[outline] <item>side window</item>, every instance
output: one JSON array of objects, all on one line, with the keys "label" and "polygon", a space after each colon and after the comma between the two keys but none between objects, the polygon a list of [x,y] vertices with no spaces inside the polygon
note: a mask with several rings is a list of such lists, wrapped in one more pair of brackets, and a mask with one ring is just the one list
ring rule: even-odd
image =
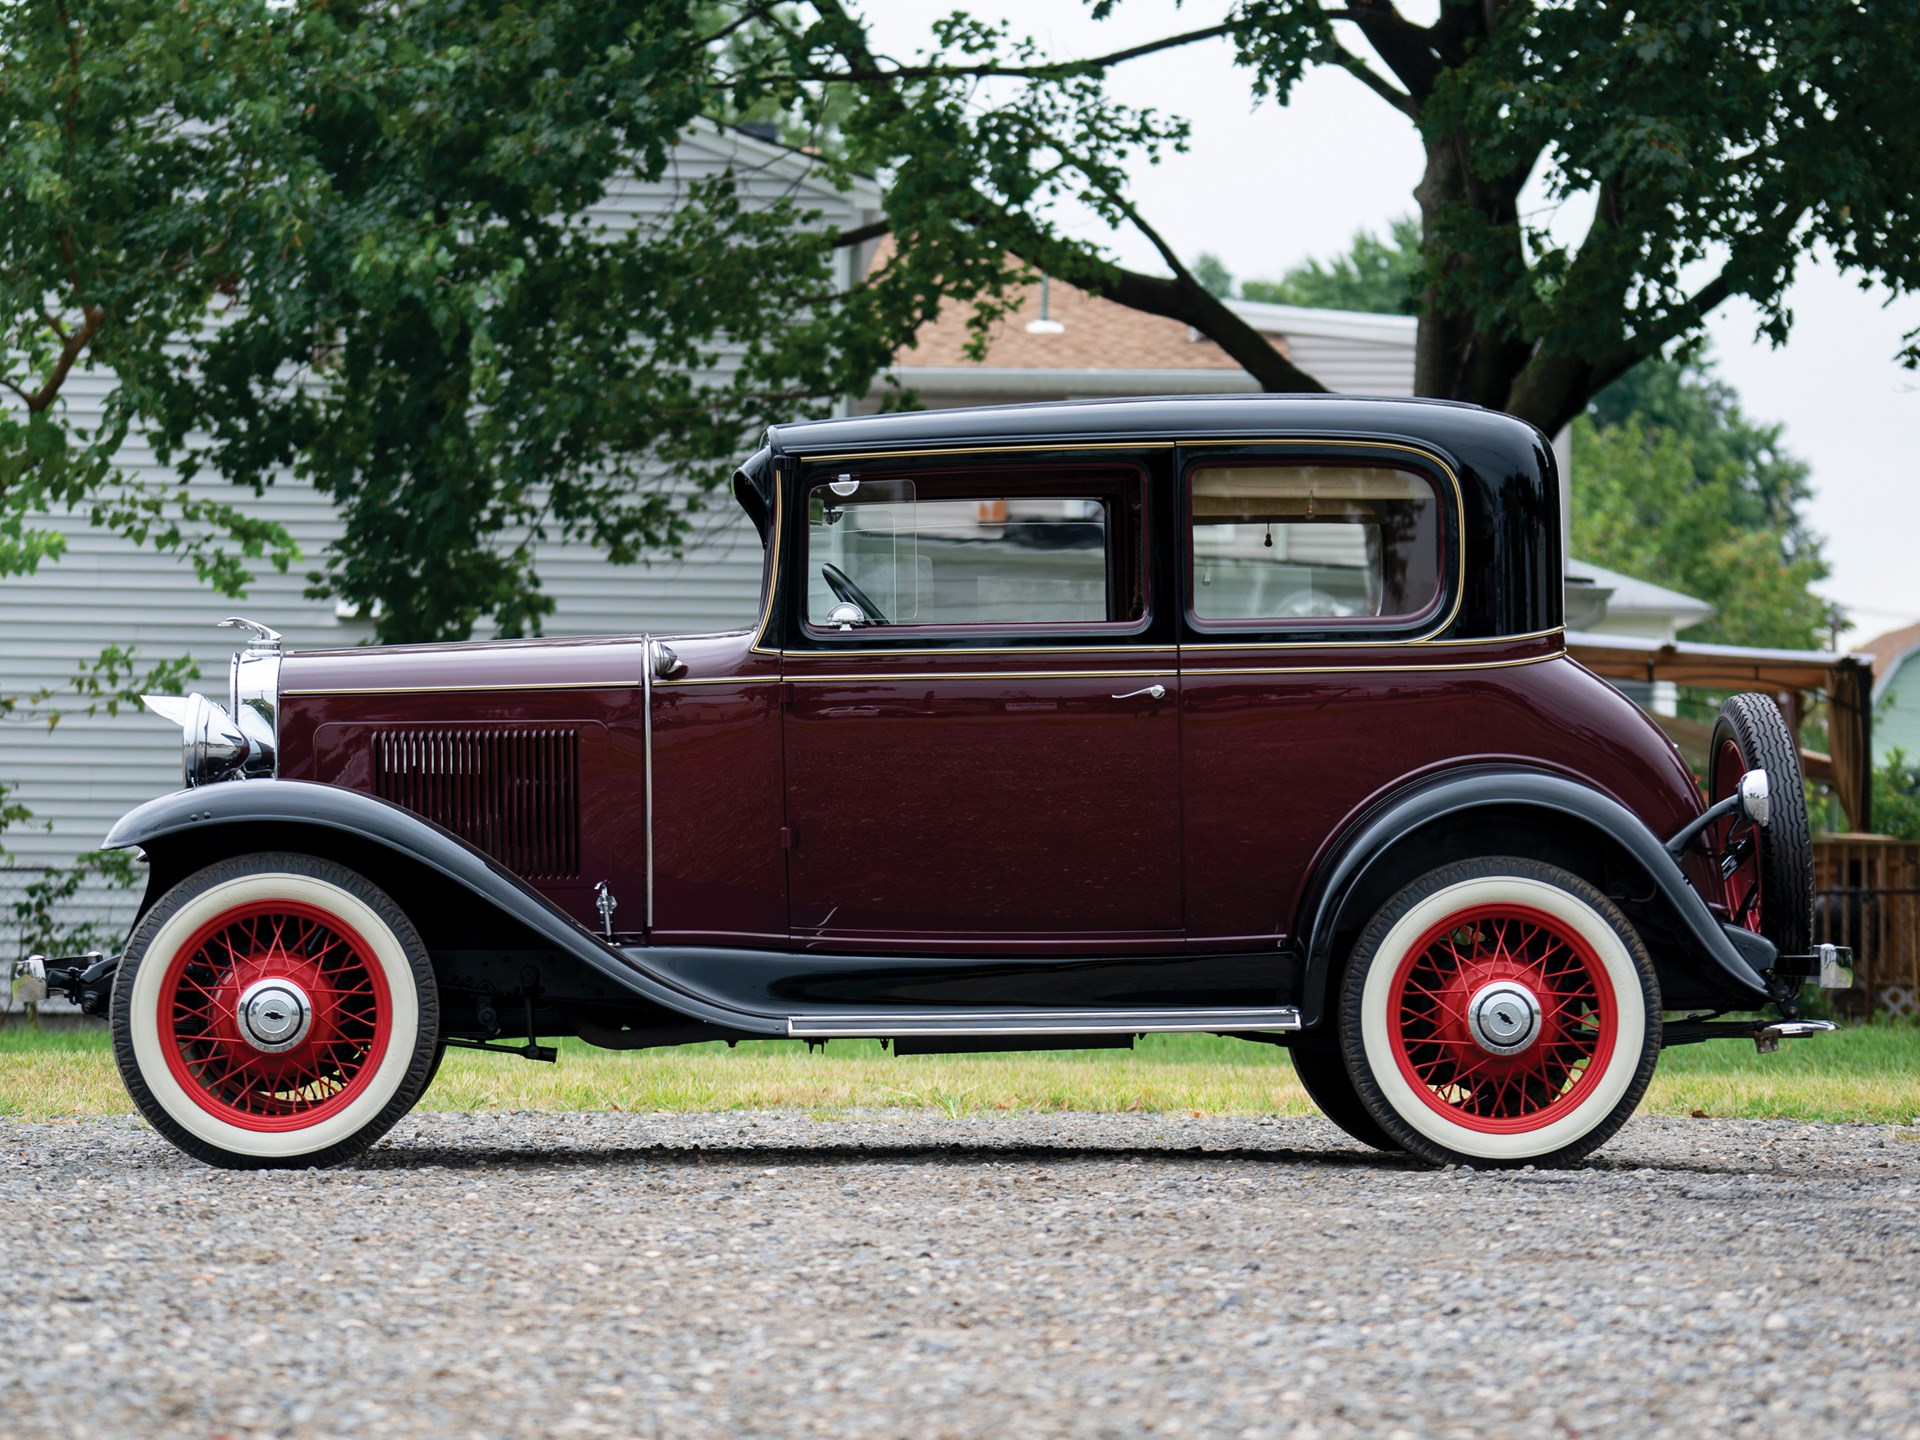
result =
[{"label": "side window", "polygon": [[1432,487],[1419,475],[1390,468],[1251,464],[1204,465],[1191,471],[1189,501],[1192,532],[1192,613],[1199,619],[1225,622],[1360,618],[1411,619],[1426,611],[1439,597],[1441,548],[1439,501]]},{"label": "side window", "polygon": [[1008,626],[1074,626],[1136,620],[1144,613],[1135,546],[1126,537],[1138,531],[1138,506],[1125,487],[1066,486],[1028,491],[1008,485],[1006,477],[864,480],[849,475],[820,482],[808,489],[807,621],[814,629],[835,631],[879,625],[973,628]]}]

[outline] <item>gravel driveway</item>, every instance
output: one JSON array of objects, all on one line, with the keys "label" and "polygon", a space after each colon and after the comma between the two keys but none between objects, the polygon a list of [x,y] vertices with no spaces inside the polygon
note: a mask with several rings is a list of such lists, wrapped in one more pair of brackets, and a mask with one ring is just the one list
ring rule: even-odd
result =
[{"label": "gravel driveway", "polygon": [[1320,1121],[1068,1115],[963,1119],[878,1111],[831,1122],[793,1114],[414,1116],[356,1169],[242,1176],[201,1168],[129,1121],[0,1125],[0,1187],[15,1219],[0,1294],[0,1435],[37,1436],[1381,1436],[1920,1435],[1920,1147],[1911,1131],[1762,1122],[1637,1120],[1584,1172],[1424,1172],[1357,1149]]}]

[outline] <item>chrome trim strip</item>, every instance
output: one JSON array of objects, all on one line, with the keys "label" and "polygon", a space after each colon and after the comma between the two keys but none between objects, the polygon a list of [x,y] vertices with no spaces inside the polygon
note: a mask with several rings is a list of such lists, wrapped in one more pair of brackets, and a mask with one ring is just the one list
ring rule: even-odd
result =
[{"label": "chrome trim strip", "polygon": [[1178,672],[1171,670],[1142,669],[1138,670],[1086,670],[978,672],[958,671],[934,672],[870,672],[855,674],[794,674],[787,677],[790,683],[860,683],[867,684],[898,681],[951,680],[1012,680],[1178,678]]},{"label": "chrome trim strip", "polygon": [[795,1038],[887,1038],[891,1037],[1159,1033],[1226,1031],[1291,1032],[1302,1028],[1298,1007],[1205,1010],[1079,1011],[980,1011],[919,1014],[882,1011],[788,1017],[787,1034]]},{"label": "chrome trim strip", "polygon": [[1356,640],[1283,642],[1239,641],[1186,643],[1181,645],[1007,646],[969,646],[906,648],[832,648],[820,650],[786,650],[779,652],[783,659],[823,659],[837,656],[870,657],[961,655],[1039,655],[1174,654],[1189,651],[1235,650],[1290,652],[1314,649],[1355,649],[1399,646],[1434,648],[1499,646],[1554,638],[1564,634],[1564,625],[1538,631],[1512,635],[1394,640]]},{"label": "chrome trim strip", "polygon": [[512,682],[410,686],[335,687],[331,688],[290,688],[281,693],[291,696],[330,696],[453,693],[481,693],[493,691],[546,691],[639,688],[641,681],[608,679],[589,681]]},{"label": "chrome trim strip", "polygon": [[935,655],[1015,655],[1176,654],[1179,647],[1174,645],[1137,645],[1116,644],[1080,646],[971,646],[896,648],[844,648],[836,646],[820,650],[787,650],[780,652],[784,659],[821,659],[842,656],[873,657]]},{"label": "chrome trim strip", "polygon": [[1513,668],[1568,658],[1568,651],[1561,649],[1548,654],[1507,660],[1450,662],[1412,665],[1396,665],[1241,667],[1198,668],[1182,670],[1183,681],[1211,676],[1329,674],[1346,673],[1412,673]]},{"label": "chrome trim strip", "polygon": [[1507,660],[1440,662],[1420,664],[1371,664],[1344,666],[1199,667],[1173,671],[1148,669],[1130,670],[1082,670],[981,672],[965,671],[929,672],[871,672],[855,674],[788,675],[788,683],[872,684],[896,681],[961,680],[1123,679],[1166,677],[1184,681],[1219,676],[1268,675],[1275,676],[1357,673],[1414,673],[1511,668],[1566,658],[1568,652],[1563,649],[1548,654]]},{"label": "chrome trim strip", "polygon": [[747,686],[777,684],[782,682],[778,676],[717,676],[719,677],[656,679],[652,684],[657,688],[676,688],[686,686],[722,685]]},{"label": "chrome trim strip", "polygon": [[644,840],[647,852],[644,924],[649,937],[654,929],[654,883],[655,865],[654,842],[654,797],[652,700],[655,643],[650,636],[643,638],[642,670],[643,710],[643,780],[646,797]]}]

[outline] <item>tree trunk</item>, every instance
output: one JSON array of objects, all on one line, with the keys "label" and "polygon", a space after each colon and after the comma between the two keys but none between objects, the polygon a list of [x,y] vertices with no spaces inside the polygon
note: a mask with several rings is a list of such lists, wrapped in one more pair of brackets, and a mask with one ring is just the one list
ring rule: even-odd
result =
[{"label": "tree trunk", "polygon": [[[1509,325],[1494,329],[1471,313],[1471,294],[1459,273],[1462,259],[1449,260],[1449,273],[1428,274],[1423,287],[1415,359],[1415,394],[1462,401],[1507,410],[1514,380],[1528,364],[1531,347]],[[1477,180],[1468,169],[1464,136],[1444,134],[1427,138],[1425,172],[1414,194],[1420,207],[1424,237],[1481,228],[1490,246],[1475,256],[1475,263],[1514,274],[1525,269],[1517,216],[1518,184]]]}]

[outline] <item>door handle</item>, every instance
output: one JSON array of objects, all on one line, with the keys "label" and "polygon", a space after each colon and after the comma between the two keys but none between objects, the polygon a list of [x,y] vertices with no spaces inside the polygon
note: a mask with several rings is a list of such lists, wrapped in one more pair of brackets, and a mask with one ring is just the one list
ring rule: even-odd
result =
[{"label": "door handle", "polygon": [[1112,696],[1116,700],[1123,700],[1146,696],[1153,700],[1158,701],[1165,698],[1167,691],[1164,685],[1157,683],[1138,690]]}]

